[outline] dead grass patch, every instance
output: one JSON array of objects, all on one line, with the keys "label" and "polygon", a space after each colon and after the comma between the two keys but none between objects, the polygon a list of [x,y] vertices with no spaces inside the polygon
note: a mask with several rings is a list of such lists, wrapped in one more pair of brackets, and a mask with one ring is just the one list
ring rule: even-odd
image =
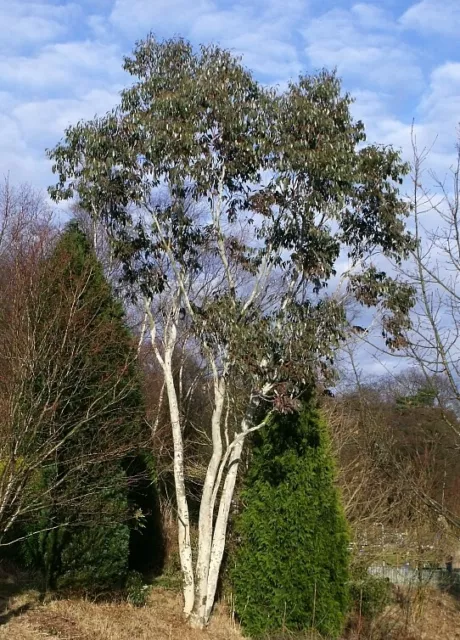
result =
[{"label": "dead grass patch", "polygon": [[183,619],[181,613],[181,596],[165,590],[155,589],[150,596],[148,605],[142,608],[136,608],[126,603],[95,603],[85,599],[55,600],[43,605],[38,605],[19,616],[11,618],[8,623],[0,627],[0,640],[27,640],[31,639],[62,640],[240,640],[242,635],[234,626],[226,612],[218,608],[208,629],[202,631],[190,628]]},{"label": "dead grass patch", "polygon": [[358,620],[354,620],[353,626],[354,630],[347,634],[347,640],[460,640],[460,602],[455,596],[440,591],[440,590],[425,587],[415,590],[399,589],[400,597],[397,602],[388,606],[385,611],[370,623],[360,625]]},{"label": "dead grass patch", "polygon": [[[202,631],[190,628],[181,615],[182,600],[180,594],[164,589],[156,588],[151,591],[147,606],[137,608],[125,602],[95,602],[84,598],[56,599],[41,604],[37,592],[30,590],[10,597],[5,615],[7,621],[0,625],[0,640],[243,640],[242,634],[233,623],[224,606],[219,606],[208,629]],[[348,640],[460,640],[460,601],[451,595],[435,590],[426,590],[422,593],[412,594],[411,598],[401,598],[401,603],[391,605],[370,627],[349,633]]]}]

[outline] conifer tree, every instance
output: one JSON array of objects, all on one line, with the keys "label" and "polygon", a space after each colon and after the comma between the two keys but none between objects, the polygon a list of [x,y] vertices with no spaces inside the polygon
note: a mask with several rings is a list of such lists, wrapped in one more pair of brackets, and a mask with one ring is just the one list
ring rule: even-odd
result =
[{"label": "conifer tree", "polygon": [[[25,556],[43,572],[46,587],[72,586],[109,588],[121,579],[128,569],[129,537],[129,514],[127,471],[130,455],[137,453],[141,444],[143,407],[133,341],[125,323],[122,305],[114,297],[100,265],[84,234],[75,223],[69,223],[43,267],[39,287],[46,292],[48,304],[34,311],[33,324],[41,345],[50,331],[60,348],[54,360],[52,352],[47,353],[48,358],[36,363],[36,372],[29,395],[32,401],[46,399],[45,412],[51,406],[56,415],[54,420],[44,424],[44,432],[37,435],[47,441],[49,429],[59,432],[54,453],[43,464],[36,479],[37,490],[47,497],[29,519],[27,529],[31,532],[42,531],[25,542]],[[63,370],[57,375],[51,371],[59,367]]]},{"label": "conifer tree", "polygon": [[341,631],[348,604],[347,586],[348,546],[347,528],[338,493],[334,483],[334,466],[326,424],[311,398],[298,413],[279,414],[254,437],[252,466],[243,493],[243,510],[237,522],[239,542],[235,556],[232,577],[237,613],[246,632],[255,637],[274,632],[314,629],[329,638],[336,638]]}]

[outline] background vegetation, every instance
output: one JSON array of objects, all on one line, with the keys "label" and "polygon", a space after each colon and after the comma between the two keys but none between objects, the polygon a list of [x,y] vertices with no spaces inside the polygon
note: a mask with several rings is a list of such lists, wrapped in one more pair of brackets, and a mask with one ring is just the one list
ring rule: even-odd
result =
[{"label": "background vegetation", "polygon": [[[265,88],[229,53],[211,45],[197,51],[181,39],[159,42],[151,35],[137,45],[123,67],[135,80],[122,92],[120,105],[106,116],[72,126],[51,152],[57,183],[50,191],[54,201],[73,199],[69,223],[63,226],[45,198],[28,186],[4,183],[0,190],[0,552],[5,584],[34,585],[39,592],[30,617],[40,632],[40,598],[68,597],[69,611],[81,595],[118,604],[124,615],[156,598],[168,609],[166,590],[183,591],[184,612],[193,628],[208,625],[218,600],[229,608],[235,624],[252,637],[304,634],[326,638],[403,638],[424,606],[426,571],[450,567],[441,587],[455,595],[455,567],[460,564],[458,530],[460,523],[458,441],[460,435],[458,378],[459,170],[454,168],[451,188],[440,182],[441,204],[422,186],[424,156],[414,144],[413,209],[399,191],[410,169],[394,149],[365,144],[364,125],[351,117],[350,102],[334,72],[303,76],[279,94]],[[364,345],[382,358],[405,358],[398,374],[372,379],[360,370],[360,349]],[[378,571],[403,565],[415,572],[416,585],[391,585]],[[441,221],[435,232],[424,229],[419,194]],[[173,616],[166,633],[195,633]],[[346,252],[350,264],[344,272],[335,271]],[[6,600],[4,620],[9,626],[10,606]]]}]

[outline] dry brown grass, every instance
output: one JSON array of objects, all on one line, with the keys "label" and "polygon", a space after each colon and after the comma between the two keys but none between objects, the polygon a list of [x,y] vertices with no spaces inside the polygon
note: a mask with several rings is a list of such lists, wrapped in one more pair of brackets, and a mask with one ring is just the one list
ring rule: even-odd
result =
[{"label": "dry brown grass", "polygon": [[[192,629],[183,621],[181,614],[181,599],[179,595],[162,589],[154,589],[146,607],[136,608],[126,603],[96,603],[83,599],[55,600],[41,606],[32,593],[28,593],[33,606],[25,612],[12,616],[6,624],[0,626],[0,640],[172,640],[241,640],[241,635],[222,608],[218,608],[208,629],[204,631]],[[20,600],[13,598],[10,604],[11,612],[24,605],[24,595]]]},{"label": "dry brown grass", "polygon": [[[396,633],[392,636],[397,640],[403,638],[409,640],[453,640],[460,639],[460,603],[458,599],[450,595],[434,589],[427,589],[420,593],[406,619],[402,619],[396,627]],[[401,630],[399,637],[397,633],[398,625]]]},{"label": "dry brown grass", "polygon": [[[0,575],[0,640],[242,640],[242,635],[223,606],[218,607],[209,628],[204,631],[191,629],[183,619],[181,612],[182,601],[179,593],[159,588],[153,589],[146,607],[137,608],[125,602],[95,602],[84,598],[58,599],[40,603],[38,591],[26,589],[19,576]],[[355,629],[347,635],[348,640],[460,640],[460,599],[439,591],[426,589],[410,593],[402,592],[398,602],[389,606],[379,619],[365,629]]]},{"label": "dry brown grass", "polygon": [[388,606],[384,612],[370,623],[358,624],[358,620],[354,619],[353,630],[347,634],[347,640],[460,640],[460,602],[458,598],[435,589],[425,588],[417,590],[400,589],[400,595],[399,602],[395,602]]}]

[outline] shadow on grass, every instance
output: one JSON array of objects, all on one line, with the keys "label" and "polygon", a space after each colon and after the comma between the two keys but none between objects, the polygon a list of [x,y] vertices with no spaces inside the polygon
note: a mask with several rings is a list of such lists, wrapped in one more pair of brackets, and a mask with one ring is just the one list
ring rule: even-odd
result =
[{"label": "shadow on grass", "polygon": [[441,591],[448,594],[457,601],[457,605],[460,609],[460,573],[457,569],[443,576],[439,583],[439,587]]},{"label": "shadow on grass", "polygon": [[27,611],[32,607],[32,603],[26,603],[4,613],[0,614],[0,626],[5,624],[11,619],[20,615],[21,615]]},{"label": "shadow on grass", "polygon": [[19,570],[12,564],[3,558],[0,562],[0,625],[6,624],[9,620],[26,612],[42,597],[36,587],[36,583],[32,582],[29,576]]}]

